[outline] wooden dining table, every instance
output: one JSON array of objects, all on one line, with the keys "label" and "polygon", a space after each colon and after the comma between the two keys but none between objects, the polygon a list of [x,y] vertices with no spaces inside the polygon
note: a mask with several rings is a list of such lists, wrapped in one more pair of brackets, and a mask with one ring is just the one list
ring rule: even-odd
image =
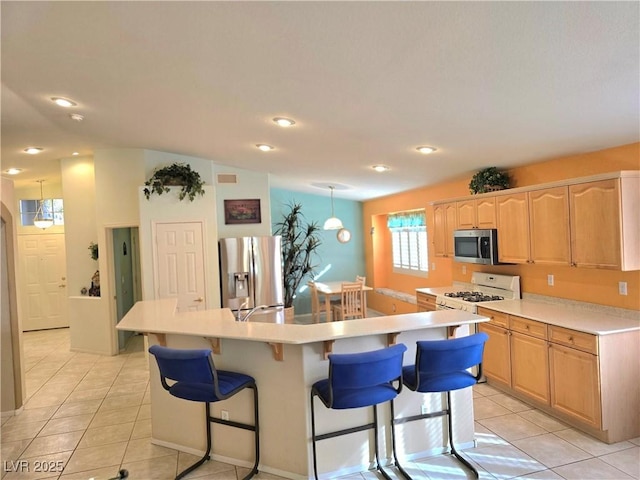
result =
[{"label": "wooden dining table", "polygon": [[[332,318],[331,297],[336,296],[340,296],[342,291],[342,283],[356,283],[352,280],[342,280],[340,281],[334,281],[320,282],[316,281],[315,283],[318,293],[323,294],[325,299],[325,306],[327,318],[327,322],[332,322]],[[367,296],[366,292],[373,290],[373,288],[365,285],[363,285],[363,311],[366,317],[367,300],[366,302]]]}]

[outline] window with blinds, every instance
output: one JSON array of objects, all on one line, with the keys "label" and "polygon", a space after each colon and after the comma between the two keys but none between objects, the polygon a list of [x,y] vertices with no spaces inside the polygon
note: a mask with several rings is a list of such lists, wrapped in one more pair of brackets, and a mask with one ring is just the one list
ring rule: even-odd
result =
[{"label": "window with blinds", "polygon": [[396,273],[402,273],[421,276],[426,276],[428,269],[428,259],[426,221],[424,209],[419,211],[401,212],[388,215],[387,224],[392,236],[392,251],[393,271]]}]

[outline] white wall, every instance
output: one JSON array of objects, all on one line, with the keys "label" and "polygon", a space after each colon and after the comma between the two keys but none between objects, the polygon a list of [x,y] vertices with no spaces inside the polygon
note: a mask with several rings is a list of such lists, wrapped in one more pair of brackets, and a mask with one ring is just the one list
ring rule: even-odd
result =
[{"label": "white wall", "polygon": [[1,340],[2,360],[0,364],[0,372],[1,411],[10,413],[22,407],[24,401],[25,383],[21,320],[22,310],[17,300],[20,293],[20,273],[17,267],[17,226],[19,222],[17,204],[13,182],[2,177],[0,185],[0,193],[2,216],[4,223],[2,243],[2,274],[0,288],[2,292],[1,305]]},{"label": "white wall", "polygon": [[[204,220],[205,224],[205,270],[208,308],[220,307],[220,294],[218,256],[218,237],[269,235],[271,223],[268,174],[251,172],[214,164],[211,160],[144,149],[106,149],[96,151],[93,158],[63,159],[62,164],[67,240],[67,269],[69,277],[69,308],[72,349],[112,355],[117,353],[117,337],[115,333],[116,305],[113,299],[112,259],[108,248],[112,243],[107,237],[112,228],[139,226],[140,230],[140,246],[143,299],[154,298],[153,247],[152,228],[153,222]],[[171,195],[153,196],[147,201],[142,192],[144,182],[152,175],[154,170],[177,162],[188,164],[199,173],[205,184],[205,195],[192,202],[182,201]],[[224,226],[223,199],[257,198],[261,200],[262,222],[258,224]],[[90,278],[96,269],[100,270],[101,298],[79,297],[80,288],[90,285]],[[237,174],[238,183],[234,185],[215,185],[216,172]],[[100,250],[98,266],[89,257],[88,245],[92,241],[98,243]]]},{"label": "white wall", "polygon": [[155,275],[154,267],[155,263],[155,225],[159,223],[182,222],[202,222],[204,227],[204,267],[207,308],[219,308],[220,302],[220,288],[218,263],[217,230],[215,203],[215,192],[212,186],[204,185],[205,195],[196,197],[193,202],[186,200],[179,201],[177,191],[181,187],[173,187],[168,194],[158,195],[153,195],[147,200],[143,192],[143,187],[139,187],[140,227],[141,262],[143,299],[148,300],[158,298],[156,294]]},{"label": "white wall", "polygon": [[67,261],[67,291],[69,296],[80,296],[82,287],[90,288],[91,278],[98,267],[98,263],[91,259],[88,247],[91,242],[97,243],[95,193],[94,166],[92,157],[62,159],[61,164],[61,171],[65,221],[65,246]]},{"label": "white wall", "polygon": [[[214,178],[219,174],[236,174],[237,184],[216,184],[216,206],[218,213],[218,226],[219,238],[271,235],[271,216],[269,174],[248,171],[222,165],[213,165]],[[228,200],[237,199],[261,199],[261,224],[225,225],[224,210],[224,199]]]}]

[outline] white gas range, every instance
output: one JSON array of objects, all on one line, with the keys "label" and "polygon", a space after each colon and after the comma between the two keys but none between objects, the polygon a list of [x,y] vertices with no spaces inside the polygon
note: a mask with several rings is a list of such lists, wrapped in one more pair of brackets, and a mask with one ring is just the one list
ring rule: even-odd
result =
[{"label": "white gas range", "polygon": [[471,313],[476,313],[478,305],[483,305],[489,302],[508,299],[517,299],[521,298],[520,284],[520,277],[477,272],[473,272],[471,281],[472,287],[466,290],[455,291],[455,286],[451,287],[451,291],[445,292],[436,296],[436,304],[438,310],[451,309],[463,310]]}]

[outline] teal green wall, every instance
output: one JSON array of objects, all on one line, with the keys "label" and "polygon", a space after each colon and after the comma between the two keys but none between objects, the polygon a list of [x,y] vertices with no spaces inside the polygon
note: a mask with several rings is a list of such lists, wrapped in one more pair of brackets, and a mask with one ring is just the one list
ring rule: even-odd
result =
[{"label": "teal green wall", "polygon": [[[363,234],[362,203],[357,201],[338,199],[334,198],[334,207],[335,215],[342,220],[344,227],[351,231],[352,235],[350,242],[343,244],[338,241],[336,235],[338,231],[329,231],[321,230],[320,235],[322,242],[319,248],[316,264],[319,265],[316,272],[318,281],[354,280],[357,275],[365,275],[365,260]],[[272,221],[274,225],[281,220],[289,204],[298,203],[302,205],[302,212],[308,222],[316,221],[322,229],[323,222],[331,215],[331,204],[329,195],[315,195],[279,189],[270,189]],[[304,280],[301,291],[294,302],[295,314],[311,313],[310,302],[308,289]]]}]

